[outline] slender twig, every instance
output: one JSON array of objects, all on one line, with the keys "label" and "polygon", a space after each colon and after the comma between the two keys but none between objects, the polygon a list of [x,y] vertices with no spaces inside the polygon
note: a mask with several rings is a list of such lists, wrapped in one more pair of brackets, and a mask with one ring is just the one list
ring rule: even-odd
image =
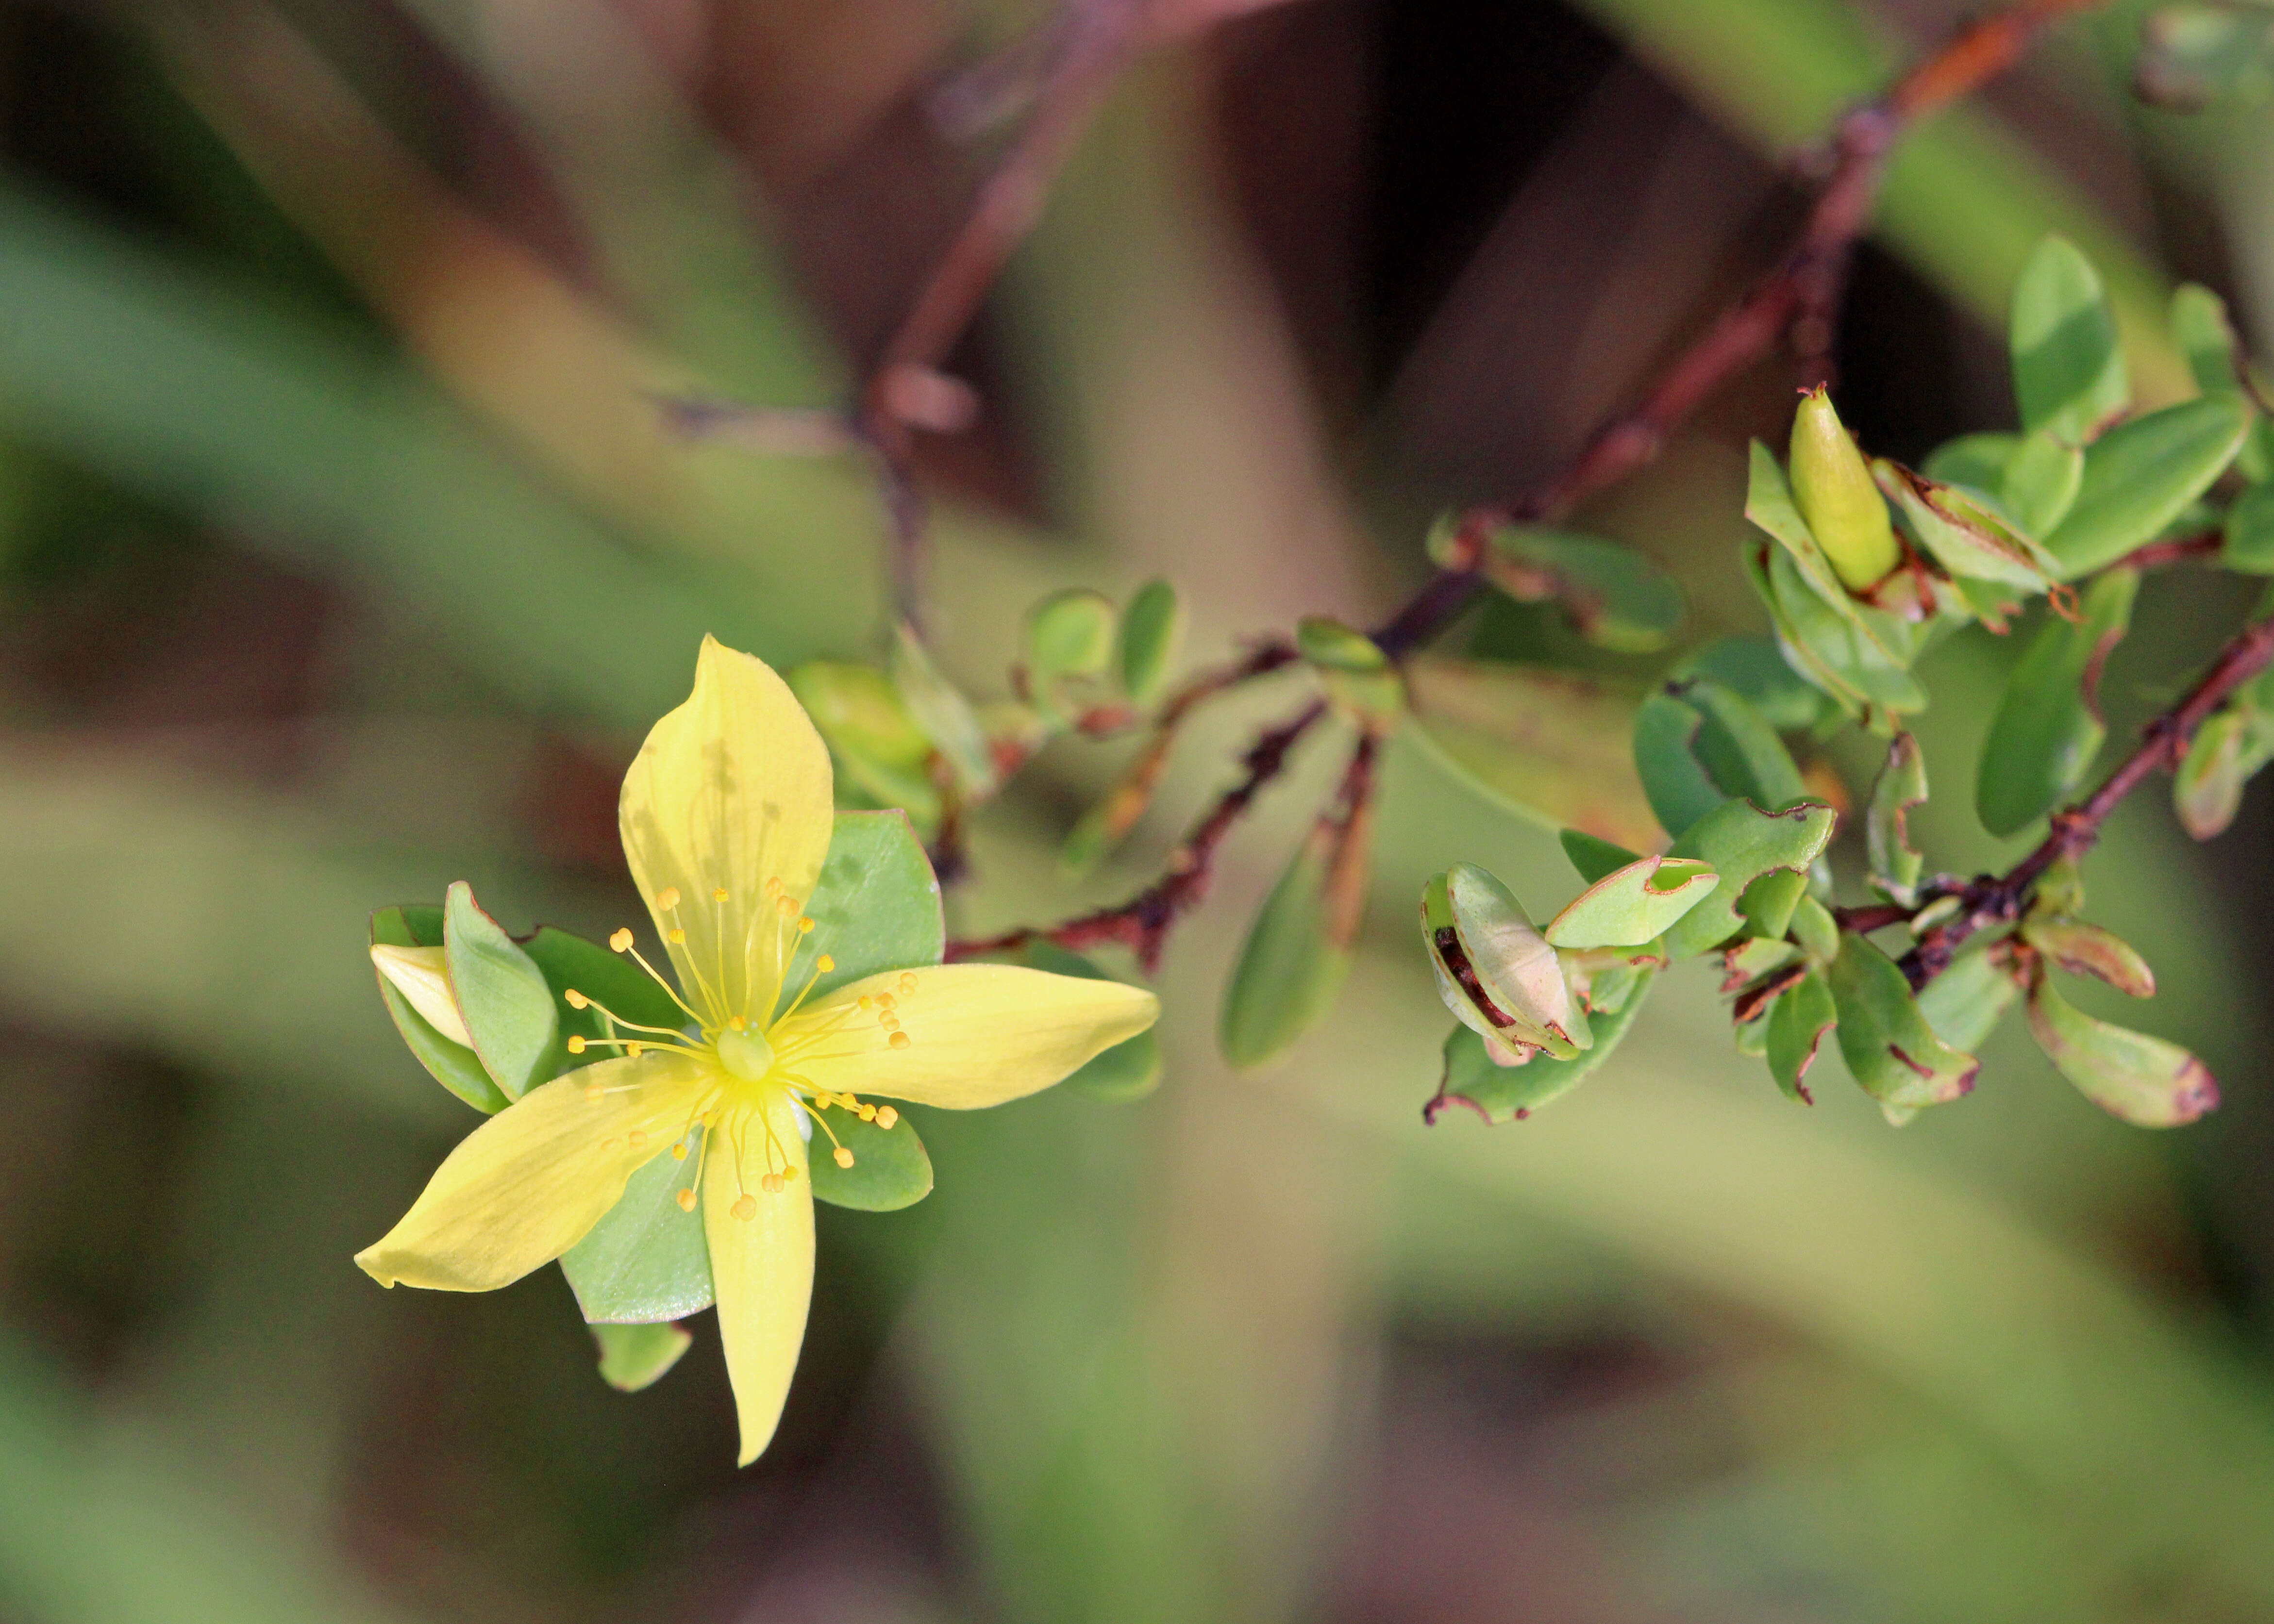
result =
[{"label": "slender twig", "polygon": [[2097,0],[2025,0],[2024,4],[1966,26],[1881,97],[1845,115],[1830,142],[1828,171],[1798,241],[1785,259],[1673,362],[1635,409],[1600,427],[1570,463],[1525,496],[1503,507],[1480,507],[1465,515],[1458,534],[1470,544],[1374,632],[1374,639],[1398,658],[1442,630],[1466,608],[1482,587],[1476,566],[1485,538],[1505,523],[1551,522],[1654,459],[1674,430],[1730,377],[1763,357],[1809,312],[1824,312],[1834,304],[1853,246],[1868,228],[1887,156],[1907,128],[2011,68],[2043,27]]},{"label": "slender twig", "polygon": [[2149,543],[2118,560],[2118,566],[2144,571],[2189,560],[2216,555],[2223,546],[2223,533],[2216,530]]},{"label": "slender twig", "polygon": [[[1953,916],[1931,927],[1900,963],[1914,988],[1922,987],[1947,967],[1962,945],[1980,929],[2018,919],[2044,873],[2063,858],[2080,855],[2096,843],[2105,820],[2129,793],[2157,770],[2176,770],[2195,730],[2226,698],[2274,660],[2274,619],[2247,627],[2228,642],[2201,680],[2176,705],[2148,724],[2135,751],[2086,799],[2053,814],[2048,833],[2037,847],[2003,875],[1979,876],[1956,891],[1962,905]],[[1914,910],[1869,923],[1874,929],[1916,915]],[[1851,929],[1867,928],[1858,915],[1878,910],[1857,910],[1843,921]]]},{"label": "slender twig", "polygon": [[951,961],[1010,951],[1040,938],[1074,950],[1110,944],[1129,948],[1148,974],[1156,968],[1170,930],[1179,916],[1203,899],[1211,880],[1217,847],[1261,792],[1284,771],[1294,746],[1328,714],[1326,703],[1320,699],[1258,737],[1241,759],[1242,778],[1221,794],[1171,853],[1163,876],[1126,902],[1047,928],[1022,928],[993,937],[950,943],[947,954]]}]

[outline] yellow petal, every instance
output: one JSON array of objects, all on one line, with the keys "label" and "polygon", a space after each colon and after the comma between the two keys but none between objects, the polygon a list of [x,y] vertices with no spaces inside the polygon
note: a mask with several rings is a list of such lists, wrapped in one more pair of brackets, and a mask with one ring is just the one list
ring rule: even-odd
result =
[{"label": "yellow petal", "polygon": [[651,1054],[587,1067],[532,1090],[469,1135],[442,1163],[412,1207],[385,1237],[357,1256],[356,1262],[381,1284],[471,1291],[501,1288],[567,1252],[620,1199],[629,1176],[681,1137],[704,1095],[717,1085],[714,1072],[678,1054]]},{"label": "yellow petal", "polygon": [[[786,952],[794,949],[796,909],[809,898],[827,851],[833,825],[832,770],[826,748],[787,685],[764,663],[705,637],[690,698],[657,722],[627,775],[620,800],[620,827],[631,871],[651,910],[691,1004],[720,1021],[734,1014],[763,1025],[781,986]],[[677,907],[666,910],[659,900],[675,891]],[[775,898],[791,898],[787,918]],[[682,944],[669,940],[674,929],[685,932]]]},{"label": "yellow petal", "polygon": [[[1151,992],[1111,981],[1083,979],[994,965],[949,965],[882,974],[849,985],[814,1009],[802,1011],[772,1035],[781,1068],[830,1091],[881,1094],[950,1109],[981,1109],[1020,1097],[1059,1081],[1099,1052],[1149,1027],[1158,1014],[1158,1002]],[[889,1020],[908,1041],[896,1048]]]},{"label": "yellow petal", "polygon": [[[742,1443],[737,1464],[749,1464],[773,1436],[797,1362],[809,1303],[814,1262],[814,1218],[805,1146],[799,1132],[797,1108],[778,1093],[767,1106],[732,1110],[711,1134],[703,1175],[704,1222],[726,1362],[737,1407]],[[783,1189],[769,1192],[762,1181],[788,1165],[796,1170]]]}]

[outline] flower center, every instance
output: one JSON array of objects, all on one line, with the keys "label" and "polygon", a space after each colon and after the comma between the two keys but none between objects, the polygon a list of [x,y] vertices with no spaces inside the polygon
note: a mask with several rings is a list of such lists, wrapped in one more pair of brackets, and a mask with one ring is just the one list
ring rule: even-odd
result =
[{"label": "flower center", "polygon": [[742,1081],[753,1083],[764,1081],[774,1064],[774,1050],[765,1037],[751,1031],[728,1029],[719,1034],[714,1045],[720,1063],[730,1075]]}]

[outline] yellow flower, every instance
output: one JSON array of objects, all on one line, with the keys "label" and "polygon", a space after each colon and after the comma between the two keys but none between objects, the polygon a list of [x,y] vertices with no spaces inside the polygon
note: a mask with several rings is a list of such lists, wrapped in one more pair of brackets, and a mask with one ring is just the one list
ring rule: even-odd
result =
[{"label": "yellow flower", "polygon": [[[623,783],[619,821],[629,865],[677,972],[684,1029],[636,1028],[608,1016],[614,1056],[535,1088],[474,1132],[447,1158],[402,1222],[355,1260],[382,1284],[480,1291],[502,1287],[566,1252],[619,1200],[632,1173],[693,1135],[680,1204],[702,1207],[724,1349],[740,1417],[742,1464],[755,1459],[772,1436],[797,1358],[807,1314],[815,1248],[806,1136],[842,1110],[889,1128],[898,1114],[862,1096],[878,1095],[952,1109],[993,1106],[1046,1087],[1155,1020],[1158,1002],[1142,989],[993,965],[925,966],[876,974],[809,1002],[806,994],[833,966],[803,911],[822,868],[832,831],[832,767],[825,746],[785,684],[762,662],[705,639],[690,699],[656,725]],[[610,945],[631,952],[631,932],[618,930]]]}]

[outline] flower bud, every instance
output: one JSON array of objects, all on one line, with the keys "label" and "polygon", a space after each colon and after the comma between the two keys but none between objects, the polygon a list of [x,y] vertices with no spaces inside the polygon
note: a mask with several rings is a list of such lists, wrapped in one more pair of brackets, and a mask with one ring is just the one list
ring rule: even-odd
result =
[{"label": "flower bud", "polygon": [[1854,592],[1868,590],[1894,569],[1901,559],[1885,503],[1857,447],[1841,422],[1826,391],[1821,388],[1804,395],[1796,417],[1789,445],[1790,479],[1796,506],[1842,583]]},{"label": "flower bud", "polygon": [[380,974],[440,1035],[463,1047],[471,1048],[471,1041],[456,1002],[447,968],[446,949],[440,946],[398,946],[375,943],[370,949],[371,957]]}]

